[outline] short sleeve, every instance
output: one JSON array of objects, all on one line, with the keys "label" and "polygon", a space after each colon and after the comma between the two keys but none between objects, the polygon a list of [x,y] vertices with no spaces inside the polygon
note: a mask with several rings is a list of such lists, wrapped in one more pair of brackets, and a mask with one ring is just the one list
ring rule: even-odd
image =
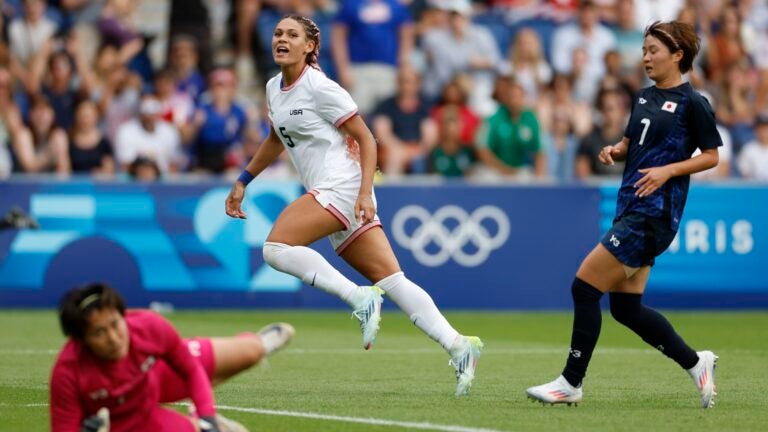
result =
[{"label": "short sleeve", "polygon": [[717,128],[714,111],[708,101],[703,97],[696,95],[699,97],[693,97],[691,103],[688,113],[689,132],[692,144],[703,150],[710,149],[714,149],[723,145],[720,135]]},{"label": "short sleeve", "polygon": [[320,117],[337,127],[341,126],[345,121],[357,114],[358,110],[357,106],[348,92],[335,82],[323,76],[318,82],[315,91],[315,100],[317,112]]}]

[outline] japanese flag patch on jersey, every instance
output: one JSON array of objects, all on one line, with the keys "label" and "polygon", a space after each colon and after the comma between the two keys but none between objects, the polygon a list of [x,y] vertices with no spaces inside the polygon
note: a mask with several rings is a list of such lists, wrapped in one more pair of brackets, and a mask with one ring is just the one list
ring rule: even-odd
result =
[{"label": "japanese flag patch on jersey", "polygon": [[672,113],[674,113],[678,104],[674,102],[668,101],[667,101],[662,105],[662,110]]}]

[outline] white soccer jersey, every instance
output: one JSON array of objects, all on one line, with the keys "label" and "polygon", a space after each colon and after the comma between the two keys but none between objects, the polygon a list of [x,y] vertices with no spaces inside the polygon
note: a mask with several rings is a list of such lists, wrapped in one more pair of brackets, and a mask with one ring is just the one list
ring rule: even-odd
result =
[{"label": "white soccer jersey", "polygon": [[348,155],[345,139],[337,127],[356,114],[358,109],[348,92],[320,71],[307,66],[297,80],[289,87],[281,88],[282,80],[282,72],[268,81],[266,89],[269,117],[276,134],[283,143],[307,190],[320,189],[330,189],[355,182],[359,185],[361,174],[360,165]]}]

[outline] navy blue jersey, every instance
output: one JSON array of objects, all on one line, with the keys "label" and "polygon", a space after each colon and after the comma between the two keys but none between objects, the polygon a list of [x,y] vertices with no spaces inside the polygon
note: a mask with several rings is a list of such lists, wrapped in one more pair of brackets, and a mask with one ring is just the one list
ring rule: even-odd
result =
[{"label": "navy blue jersey", "polygon": [[658,167],[689,159],[697,147],[703,150],[716,148],[722,144],[716,125],[714,112],[708,101],[702,96],[687,82],[677,87],[669,89],[660,89],[654,86],[640,90],[633,101],[631,115],[624,135],[629,141],[628,151],[624,173],[617,201],[617,218],[629,212],[635,212],[654,217],[669,218],[672,230],[677,230],[687,198],[690,178],[686,175],[671,178],[661,187],[652,194],[643,198],[635,196],[636,189],[633,185],[644,176],[638,170],[645,168]]}]

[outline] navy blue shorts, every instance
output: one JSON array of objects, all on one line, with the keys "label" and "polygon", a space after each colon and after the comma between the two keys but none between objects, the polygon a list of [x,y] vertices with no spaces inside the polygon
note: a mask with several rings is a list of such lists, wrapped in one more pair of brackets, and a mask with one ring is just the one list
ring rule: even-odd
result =
[{"label": "navy blue shorts", "polygon": [[639,213],[629,213],[614,221],[613,225],[602,238],[601,242],[623,265],[636,268],[655,264],[655,258],[664,252],[674,240],[676,233],[671,227],[668,219],[647,216]]}]

